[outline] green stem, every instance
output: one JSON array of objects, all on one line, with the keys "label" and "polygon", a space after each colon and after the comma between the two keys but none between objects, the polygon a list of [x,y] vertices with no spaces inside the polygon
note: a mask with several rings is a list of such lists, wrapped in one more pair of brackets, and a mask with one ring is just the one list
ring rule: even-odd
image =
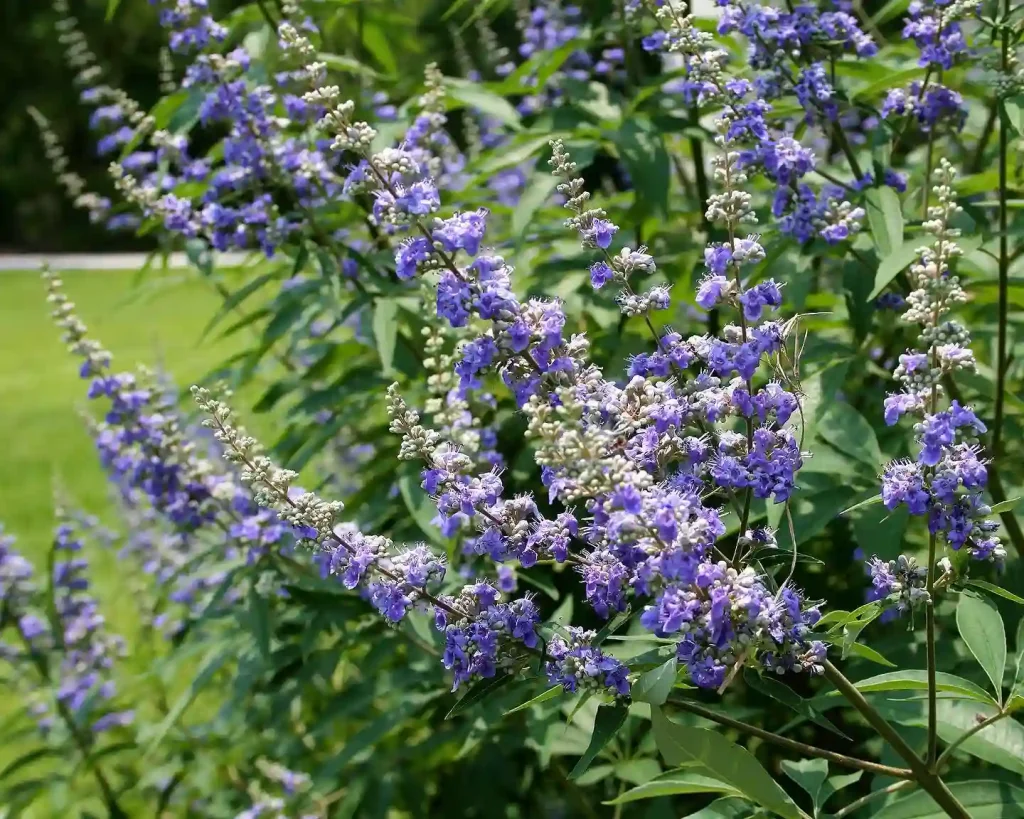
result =
[{"label": "green stem", "polygon": [[911,769],[898,768],[851,757],[794,740],[718,713],[691,701],[670,697],[668,703],[679,708],[724,726],[732,728],[802,755],[825,759],[846,767],[871,773],[903,779],[911,779],[912,773]]},{"label": "green stem", "polygon": [[[1007,357],[1009,253],[1008,242],[1007,175],[1008,131],[1005,117],[999,116],[999,155],[998,162],[999,184],[998,194],[999,204],[998,334],[997,347],[995,409],[992,437],[992,461],[999,461],[1002,447],[1002,432],[1005,396],[1005,383],[1008,366]],[[1001,67],[1004,74],[1008,71],[1009,49],[1009,28],[1010,0],[1003,0],[1003,21],[1001,51]]]},{"label": "green stem", "polygon": [[935,567],[935,535],[931,534],[929,540],[929,556],[927,582],[929,598],[926,603],[926,649],[928,692],[927,751],[926,760],[929,766],[935,766],[937,750],[937,686],[935,624],[933,580]]},{"label": "green stem", "polygon": [[833,129],[833,136],[847,160],[854,175],[859,180],[863,178],[863,172],[857,160],[854,152],[841,127],[837,125]]},{"label": "green stem", "polygon": [[851,681],[846,678],[827,658],[823,663],[825,676],[833,683],[840,692],[878,733],[904,760],[909,766],[914,780],[922,787],[949,816],[955,819],[972,819],[968,813],[937,774],[920,758],[891,724],[883,718]]},{"label": "green stem", "polygon": [[[93,774],[100,788],[103,800],[112,819],[128,819],[128,816],[120,806],[114,791],[98,762],[93,757],[90,750],[88,738],[82,734],[72,715],[64,703],[56,700],[56,709],[61,719],[65,724],[74,743],[80,752],[87,766]],[[40,676],[46,684],[50,685],[50,674],[45,662],[18,627],[15,627],[32,662]]]}]

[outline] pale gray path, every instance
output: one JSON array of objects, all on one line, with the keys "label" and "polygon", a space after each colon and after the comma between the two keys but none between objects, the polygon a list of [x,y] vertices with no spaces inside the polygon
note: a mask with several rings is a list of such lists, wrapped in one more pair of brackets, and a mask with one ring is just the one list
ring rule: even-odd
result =
[{"label": "pale gray path", "polygon": [[[141,253],[50,254],[8,254],[0,253],[0,273],[40,269],[44,264],[48,264],[52,269],[60,271],[91,270],[137,270],[145,264],[149,254]],[[253,254],[235,252],[215,254],[215,265],[219,267],[236,267],[242,265]],[[182,269],[190,267],[190,263],[185,253],[172,253],[167,258],[166,265],[171,268]],[[165,264],[162,259],[156,258],[152,265],[158,269]]]}]

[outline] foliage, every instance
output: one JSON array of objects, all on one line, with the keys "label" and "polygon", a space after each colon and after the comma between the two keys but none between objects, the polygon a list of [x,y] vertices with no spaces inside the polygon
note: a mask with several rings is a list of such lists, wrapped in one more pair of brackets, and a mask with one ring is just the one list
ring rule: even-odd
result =
[{"label": "foliage", "polygon": [[[161,99],[149,108],[109,80],[62,0],[60,38],[111,164],[109,198],[75,174],[43,108],[34,113],[61,184],[93,221],[181,247],[222,299],[205,332],[253,339],[194,389],[198,415],[158,373],[119,371],[50,272],[45,275],[52,312],[99,412],[87,421],[124,521],[120,536],[64,510],[46,571],[36,573],[7,538],[0,549],[2,653],[38,727],[0,779],[12,815],[45,803],[58,812],[223,816],[1015,816],[1024,748],[1020,558],[1024,542],[1015,514],[1021,475],[1016,251],[1019,14],[966,2],[880,9],[724,4],[717,26],[672,0],[593,5],[454,3],[424,13],[451,38],[453,65],[427,65],[422,84],[401,69],[407,18],[389,5],[257,3],[214,14],[201,0],[156,3],[168,40]],[[123,645],[97,613],[80,547],[90,537],[117,549],[146,629]],[[268,381],[252,406],[277,436],[265,446],[242,429],[229,404],[259,379]],[[240,281],[224,277],[215,254],[233,248],[266,258]],[[141,675],[125,667],[121,649],[152,659]],[[38,775],[36,766],[57,755],[81,762]],[[515,20],[515,43],[496,37],[502,20]]]}]

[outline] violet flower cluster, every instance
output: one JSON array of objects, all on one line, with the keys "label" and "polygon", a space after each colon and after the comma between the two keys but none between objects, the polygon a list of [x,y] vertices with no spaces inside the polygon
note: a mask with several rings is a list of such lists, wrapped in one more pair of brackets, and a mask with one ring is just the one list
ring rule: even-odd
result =
[{"label": "violet flower cluster", "polygon": [[[44,272],[54,318],[70,351],[81,359],[80,376],[89,383],[88,396],[107,405],[102,420],[90,423],[101,462],[132,525],[121,555],[135,561],[162,589],[167,601],[180,607],[183,615],[198,614],[224,582],[231,564],[254,562],[269,551],[288,552],[301,534],[270,512],[255,505],[234,472],[224,467],[215,450],[204,455],[201,441],[184,426],[172,396],[148,374],[112,373],[110,353],[91,337],[63,290],[61,280],[49,271]],[[180,628],[183,622],[158,606],[151,613],[153,625],[171,634]],[[223,599],[228,603],[236,596],[230,589]]]},{"label": "violet flower cluster", "polygon": [[[403,436],[400,459],[424,461],[423,487],[436,501],[441,521],[457,516],[477,528],[476,548],[497,561],[515,560],[526,566],[540,559],[572,562],[583,577],[587,598],[602,617],[624,609],[629,596],[649,601],[642,622],[660,635],[679,635],[678,652],[697,684],[716,688],[748,661],[774,671],[819,669],[825,646],[808,635],[819,614],[790,585],[770,592],[771,580],[721,559],[717,540],[726,532],[717,507],[703,503],[707,487],[735,500],[737,492],[784,503],[795,488],[795,473],[802,461],[798,443],[785,423],[796,407],[796,398],[775,382],[753,387],[760,361],[784,345],[784,325],[764,317],[782,304],[778,287],[770,282],[744,287],[739,269],[764,257],[755,237],[708,247],[709,278],[701,285],[704,302],[736,306],[739,320],[718,338],[655,334],[659,351],[634,364],[625,387],[609,381],[588,359],[586,338],[564,336],[566,317],[559,302],[533,298],[522,303],[512,290],[512,270],[502,258],[483,250],[488,213],[480,210],[439,217],[440,193],[424,162],[404,146],[369,153],[376,129],[353,118],[354,108],[334,86],[309,91],[307,101],[323,108],[321,126],[333,136],[335,149],[362,157],[349,176],[373,191],[377,219],[406,229],[411,236],[396,251],[396,272],[403,280],[430,270],[436,281],[436,310],[454,327],[478,326],[486,328],[463,345],[454,367],[460,396],[484,390],[484,379],[496,371],[526,415],[550,497],[570,507],[556,519],[545,519],[530,496],[506,498],[500,474],[481,466],[438,432],[425,427],[393,386],[387,400],[393,430]],[[333,572],[361,591],[393,622],[416,604],[432,605],[446,640],[445,664],[454,671],[455,684],[515,667],[537,642],[538,611],[528,598],[502,604],[491,586],[471,585],[454,597],[433,594],[444,567],[421,546],[400,553],[386,538],[367,536],[335,521],[341,505],[288,491],[295,476],[253,452],[254,441],[238,432],[225,405],[196,388],[197,399],[231,458],[243,464],[243,477],[257,488],[257,499],[291,523],[310,527]],[[600,209],[587,208],[589,198],[564,148],[555,142],[553,164],[583,243],[604,253],[594,273],[595,285],[614,279],[621,285],[620,303],[625,315],[649,317],[671,301],[666,287],[635,293],[630,279],[656,269],[644,247],[609,251],[618,229]],[[715,171],[725,190],[709,201],[709,218],[726,224],[730,237],[752,214],[736,152],[725,150]],[[610,674],[618,693],[624,672],[603,662],[579,667],[588,679]],[[769,532],[746,531],[741,543],[775,545]],[[746,435],[715,426],[734,417],[746,425]],[[570,508],[582,501],[591,522],[582,527]]]},{"label": "violet flower cluster", "polygon": [[453,689],[470,680],[493,677],[501,670],[519,670],[538,644],[539,611],[528,596],[506,602],[491,584],[482,582],[467,585],[456,595],[435,594],[445,575],[445,560],[420,543],[400,550],[389,538],[362,534],[354,524],[337,522],[344,505],[337,501],[329,502],[293,486],[295,474],[274,465],[259,449],[255,441],[237,428],[230,409],[202,388],[192,388],[198,404],[210,417],[207,423],[225,448],[225,457],[241,466],[241,478],[253,487],[258,504],[272,509],[313,543],[324,568],[348,588],[357,590],[390,622],[399,623],[414,606],[432,608],[436,626],[444,635],[443,665],[453,672]]},{"label": "violet flower cluster", "polygon": [[954,400],[943,409],[938,401],[945,392],[944,382],[961,370],[973,371],[975,364],[968,329],[947,314],[966,297],[952,266],[962,251],[957,243],[961,231],[953,226],[955,218],[961,211],[952,188],[955,171],[944,158],[936,171],[935,204],[930,207],[924,228],[935,237],[932,245],[918,248],[918,257],[908,270],[912,291],[907,297],[908,309],[900,316],[903,322],[921,327],[916,348],[901,354],[894,375],[903,389],[885,398],[885,421],[892,426],[906,413],[919,419],[914,428],[918,452],[914,458],[890,463],[882,475],[882,497],[887,509],[905,506],[911,515],[927,517],[930,534],[956,552],[966,546],[971,558],[1002,564],[1006,554],[984,496],[988,475],[977,437],[987,429],[973,411]]},{"label": "violet flower cluster", "polygon": [[874,556],[867,563],[867,570],[872,582],[867,595],[868,601],[895,601],[893,606],[887,609],[882,615],[883,619],[889,619],[912,610],[930,598],[926,587],[927,569],[919,565],[913,557],[901,555],[896,559],[886,562]]},{"label": "violet flower cluster", "polygon": [[977,15],[980,8],[980,0],[955,0],[949,3],[927,3],[915,0],[908,7],[908,16],[902,34],[905,39],[913,41],[920,53],[918,64],[929,71],[923,81],[915,80],[905,88],[892,89],[887,94],[881,106],[882,118],[909,117],[923,133],[928,133],[943,127],[953,130],[960,130],[966,122],[967,110],[965,102],[960,94],[942,84],[943,73],[970,56],[971,50],[966,40],[961,23]]},{"label": "violet flower cluster", "polygon": [[14,663],[20,678],[33,681],[29,690],[30,710],[43,734],[55,737],[74,735],[76,744],[91,743],[96,734],[133,723],[134,712],[109,706],[117,691],[112,676],[113,668],[126,649],[122,638],[109,632],[96,600],[90,592],[89,565],[83,554],[83,540],[61,511],[57,516],[63,519],[54,532],[48,592],[35,581],[32,566],[14,548],[14,538],[0,534],[0,633],[10,626],[19,641],[15,644],[0,642],[0,657]]},{"label": "violet flower cluster", "polygon": [[[773,110],[771,101],[789,93],[795,95],[805,110],[807,123],[825,128],[831,137],[841,112],[822,54],[869,53],[876,47],[844,8],[821,12],[815,5],[802,5],[787,13],[770,7],[724,2],[719,33],[741,32],[750,42],[750,65],[758,72],[753,81],[727,73],[728,52],[716,44],[712,35],[698,28],[680,0],[648,4],[659,29],[642,40],[645,50],[680,55],[685,74],[674,86],[689,106],[721,105],[720,138],[727,155],[734,154],[725,173],[746,179],[759,171],[776,185],[771,211],[781,232],[803,243],[817,237],[832,245],[842,242],[859,232],[866,212],[846,199],[846,195],[873,182],[854,164],[851,168],[856,178],[850,185],[829,183],[817,189],[806,178],[817,169],[818,157],[812,149],[794,138],[794,127],[768,119]],[[885,184],[902,185],[902,178],[887,176]]]},{"label": "violet flower cluster", "polygon": [[255,764],[261,776],[252,778],[247,787],[250,806],[236,815],[234,819],[284,819],[289,816],[295,819],[317,819],[321,815],[308,807],[311,781],[308,775],[290,770],[281,764],[264,759],[257,759]]}]

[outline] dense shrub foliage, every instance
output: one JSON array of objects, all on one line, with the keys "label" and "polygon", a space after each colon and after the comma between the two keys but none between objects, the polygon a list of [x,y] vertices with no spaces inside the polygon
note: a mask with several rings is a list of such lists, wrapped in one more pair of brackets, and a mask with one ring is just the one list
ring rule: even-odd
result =
[{"label": "dense shrub foliage", "polygon": [[[379,70],[382,30],[364,30],[349,54],[324,50],[339,18],[361,30],[361,4],[258,2],[218,18],[203,0],[152,0],[166,34],[161,100],[149,111],[107,78],[64,0],[56,0],[60,38],[109,166],[112,195],[92,191],[70,165],[44,110],[32,110],[61,185],[95,223],[181,247],[224,299],[209,328],[258,338],[183,401],[161,374],[122,369],[81,321],[56,275],[44,273],[51,309],[97,411],[89,422],[123,520],[112,532],[83,515],[63,510],[45,570],[24,560],[10,536],[0,546],[2,654],[33,727],[22,755],[0,774],[7,813],[209,816],[783,816],[1024,816],[1023,630],[1017,486],[1021,485],[1016,241],[1022,89],[1015,58],[1021,15],[1007,4],[892,2],[870,15],[857,4],[722,4],[698,18],[680,0],[627,0],[607,9],[547,2],[454,4],[436,16],[450,31],[459,77],[430,64],[415,94]],[[117,548],[145,625],[133,641],[113,635],[89,589],[88,551]],[[270,381],[253,409],[276,419],[277,440],[257,442],[239,423],[231,388]],[[216,266],[218,251],[252,253],[241,287]],[[500,12],[516,19],[513,48],[490,25]]]}]

